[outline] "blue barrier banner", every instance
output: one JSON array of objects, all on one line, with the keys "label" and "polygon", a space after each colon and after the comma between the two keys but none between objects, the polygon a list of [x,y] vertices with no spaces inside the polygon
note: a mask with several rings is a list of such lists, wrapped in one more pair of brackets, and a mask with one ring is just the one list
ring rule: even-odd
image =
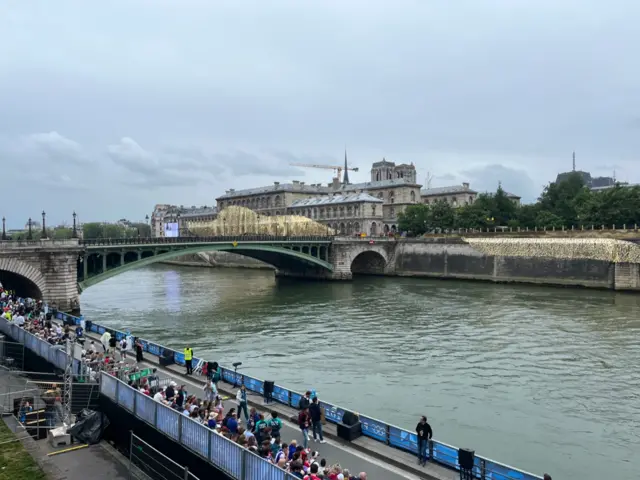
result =
[{"label": "blue barrier banner", "polygon": [[157,345],[147,341],[146,343],[147,347],[147,351],[152,354],[157,356],[161,356],[162,351],[161,347]]},{"label": "blue barrier banner", "polygon": [[98,326],[95,324],[91,324],[90,331],[93,332],[97,333],[98,331]]},{"label": "blue barrier banner", "polygon": [[[389,441],[390,445],[391,445],[410,452],[416,454],[418,453],[417,439],[417,435],[406,430],[401,429],[393,426],[389,426]],[[456,453],[456,459],[457,457],[457,451]]]},{"label": "blue barrier banner", "polygon": [[287,405],[289,404],[289,391],[280,386],[274,385],[273,398],[274,399],[279,402],[284,404]]},{"label": "blue barrier banner", "polygon": [[207,459],[209,458],[209,435],[212,431],[210,429],[196,422],[188,417],[183,416],[181,420],[182,424],[180,443],[186,447]]},{"label": "blue barrier banner", "polygon": [[299,406],[302,395],[296,392],[291,391],[291,406],[297,409]]},{"label": "blue barrier banner", "polygon": [[106,330],[105,331],[105,327],[101,326],[98,326],[98,332],[100,335],[104,334]]},{"label": "blue barrier banner", "polygon": [[[176,364],[185,366],[183,365],[187,364],[185,362],[184,354],[183,353],[175,352],[174,350],[174,360]],[[193,365],[193,360],[192,363]]]},{"label": "blue barrier banner", "polygon": [[120,341],[126,336],[123,332],[117,331],[115,331],[115,336],[118,341]]},{"label": "blue barrier banner", "polygon": [[325,411],[325,416],[326,420],[335,423],[341,423],[344,415],[344,409],[325,402],[319,401],[320,405]]},{"label": "blue barrier banner", "polygon": [[361,422],[362,430],[363,435],[373,438],[381,442],[386,443],[387,441],[387,427],[385,423],[381,422],[365,416],[361,415],[359,417]]},{"label": "blue barrier banner", "polygon": [[458,451],[456,448],[445,445],[440,443],[436,441],[433,441],[433,460],[437,462],[459,470],[458,457]]},{"label": "blue barrier banner", "polygon": [[536,477],[530,476],[515,470],[508,466],[487,460],[485,462],[486,476],[484,477],[488,480],[535,480]]},{"label": "blue barrier banner", "polygon": [[257,379],[245,375],[244,377],[243,375],[245,387],[249,390],[257,393],[264,394],[264,386],[263,382]]}]

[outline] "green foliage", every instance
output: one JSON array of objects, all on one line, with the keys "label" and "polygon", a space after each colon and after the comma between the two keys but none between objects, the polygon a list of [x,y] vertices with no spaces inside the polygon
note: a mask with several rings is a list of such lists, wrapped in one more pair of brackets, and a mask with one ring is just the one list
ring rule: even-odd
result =
[{"label": "green foliage", "polygon": [[494,194],[479,194],[473,204],[454,208],[444,200],[433,203],[412,205],[399,215],[399,230],[416,235],[439,230],[456,229],[483,229],[495,227],[508,227],[514,229],[558,229],[593,225],[607,228],[640,225],[640,187],[625,187],[618,185],[612,188],[599,191],[593,191],[586,187],[581,176],[577,174],[571,174],[563,181],[546,186],[536,204],[518,205],[512,202],[500,186]]},{"label": "green foliage", "polygon": [[150,235],[150,229],[148,225],[142,223],[138,224],[132,224],[128,226],[116,223],[107,223],[92,222],[83,224],[82,228],[83,232],[83,237],[87,239],[126,238],[145,237]]}]

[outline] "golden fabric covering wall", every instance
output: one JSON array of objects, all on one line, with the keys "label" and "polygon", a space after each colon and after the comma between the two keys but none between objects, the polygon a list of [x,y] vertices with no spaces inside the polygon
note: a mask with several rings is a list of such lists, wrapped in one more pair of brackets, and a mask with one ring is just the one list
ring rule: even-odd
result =
[{"label": "golden fabric covering wall", "polygon": [[247,208],[236,206],[231,206],[223,209],[215,220],[208,222],[187,222],[187,227],[189,231],[198,236],[217,236],[224,235],[231,236],[247,234],[252,235],[266,235],[291,236],[314,235],[334,235],[334,230],[328,227],[303,216],[286,215],[278,216],[263,216]]}]

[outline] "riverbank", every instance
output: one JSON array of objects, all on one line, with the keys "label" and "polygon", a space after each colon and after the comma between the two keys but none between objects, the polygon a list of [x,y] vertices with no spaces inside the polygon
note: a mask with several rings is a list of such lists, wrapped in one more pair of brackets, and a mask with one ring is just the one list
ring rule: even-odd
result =
[{"label": "riverbank", "polygon": [[203,253],[185,255],[180,257],[177,257],[173,260],[161,262],[170,265],[199,267],[218,268],[256,269],[273,270],[274,267],[258,260],[237,254],[226,252],[201,252]]},{"label": "riverbank", "polygon": [[[22,429],[19,433],[20,437],[13,433],[6,423],[1,418],[0,423],[0,472],[1,478],[16,480],[45,480],[48,478],[35,460],[25,448],[20,438],[26,435]],[[32,437],[26,437],[33,442]]]}]

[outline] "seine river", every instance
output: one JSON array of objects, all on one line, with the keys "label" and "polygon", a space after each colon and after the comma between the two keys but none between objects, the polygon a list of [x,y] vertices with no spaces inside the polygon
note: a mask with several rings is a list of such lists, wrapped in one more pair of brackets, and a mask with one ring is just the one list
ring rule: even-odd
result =
[{"label": "seine river", "polygon": [[597,291],[401,278],[362,277],[348,283],[303,283],[277,282],[271,271],[220,269],[158,265],[119,275],[87,290],[82,296],[83,313],[89,319],[131,332],[179,350],[189,343],[197,355],[227,365],[242,360],[244,373],[302,391],[313,387],[321,398],[413,430],[420,414],[427,414],[438,440],[475,449],[478,453],[541,475],[545,471],[560,479],[636,479],[640,464],[640,296]]}]

